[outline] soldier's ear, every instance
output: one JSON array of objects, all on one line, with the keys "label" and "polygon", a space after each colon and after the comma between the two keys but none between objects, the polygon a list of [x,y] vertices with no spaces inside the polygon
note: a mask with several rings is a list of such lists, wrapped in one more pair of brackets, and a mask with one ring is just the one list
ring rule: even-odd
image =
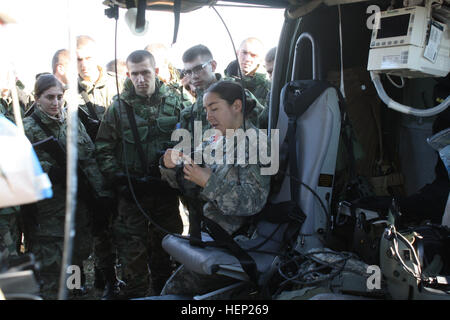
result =
[{"label": "soldier's ear", "polygon": [[59,74],[65,74],[65,67],[63,65],[59,64],[58,63],[57,67],[56,67]]},{"label": "soldier's ear", "polygon": [[217,62],[214,60],[212,60],[211,63],[211,67],[213,72],[215,72],[217,66]]},{"label": "soldier's ear", "polygon": [[242,100],[238,99],[237,99],[233,102],[232,107],[235,111],[235,112],[240,113],[242,112]]},{"label": "soldier's ear", "polygon": [[159,73],[159,68],[157,67],[155,67],[155,74],[158,75]]},{"label": "soldier's ear", "polygon": [[126,75],[129,79],[130,78],[130,74],[127,70]]}]

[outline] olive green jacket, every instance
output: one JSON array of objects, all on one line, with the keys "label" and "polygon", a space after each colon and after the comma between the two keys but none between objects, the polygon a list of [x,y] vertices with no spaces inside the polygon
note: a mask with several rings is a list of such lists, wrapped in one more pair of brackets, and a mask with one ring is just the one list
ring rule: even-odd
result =
[{"label": "olive green jacket", "polygon": [[[105,111],[112,102],[114,96],[117,95],[117,88],[115,76],[113,76],[103,71],[103,69],[99,68],[100,74],[100,78],[94,83],[84,80],[79,77],[78,82],[79,100],[78,104],[86,113],[90,115],[89,109],[86,104],[89,100],[94,106],[95,112],[99,120],[101,120]],[[119,80],[119,93],[123,88],[123,81]]]},{"label": "olive green jacket", "polygon": [[[180,120],[180,113],[184,106],[181,97],[178,92],[171,89],[156,79],[156,91],[151,97],[145,97],[137,95],[131,82],[126,82],[119,100],[116,95],[112,104],[106,111],[95,141],[97,153],[97,159],[100,169],[111,183],[114,179],[116,174],[125,174],[125,163],[131,175],[142,176],[150,167],[157,168],[159,158],[166,149],[174,146],[179,141],[171,142],[171,136]],[[132,107],[136,121],[137,130],[144,153],[147,168],[142,168],[141,163],[126,110],[126,104]]]}]

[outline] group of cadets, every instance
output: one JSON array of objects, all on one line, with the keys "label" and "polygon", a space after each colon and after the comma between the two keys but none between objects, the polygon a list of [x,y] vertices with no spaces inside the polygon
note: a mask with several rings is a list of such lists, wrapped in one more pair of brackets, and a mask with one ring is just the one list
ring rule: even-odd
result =
[{"label": "group of cadets", "polygon": [[[176,144],[170,137],[176,128],[186,129],[194,136],[194,121],[201,121],[203,132],[210,127],[203,103],[204,92],[212,85],[223,80],[243,81],[247,96],[257,102],[249,117],[252,124],[260,128],[267,128],[270,84],[263,66],[271,78],[276,47],[270,50],[263,61],[262,43],[257,38],[248,38],[240,44],[237,60],[230,63],[222,76],[217,70],[217,64],[209,48],[200,44],[186,50],[182,56],[184,70],[177,70],[168,60],[167,48],[158,44],[153,44],[129,54],[125,62],[117,61],[110,62],[105,69],[100,66],[98,49],[94,40],[88,36],[78,36],[76,52],[78,69],[79,125],[78,146],[79,186],[75,223],[74,253],[71,262],[81,268],[83,286],[85,281],[83,262],[93,253],[95,268],[95,287],[101,291],[103,299],[122,298],[126,299],[159,294],[174,268],[168,254],[161,248],[161,241],[167,232],[182,233],[183,225],[179,212],[179,199],[191,213],[199,210],[201,201],[182,195],[161,179],[159,167],[163,152]],[[52,74],[38,75],[32,98],[26,98],[18,81],[25,132],[31,143],[35,143],[51,136],[57,139],[60,148],[36,148],[36,152],[44,170],[52,181],[54,196],[32,205],[0,209],[0,253],[3,258],[13,257],[23,252],[32,252],[40,263],[39,275],[42,296],[46,299],[56,299],[63,250],[65,203],[65,167],[56,153],[65,150],[66,136],[65,105],[63,94],[67,87],[67,72],[70,55],[66,49],[57,50],[52,60]],[[2,92],[0,112],[14,122],[9,92]],[[83,287],[71,291],[71,296],[85,293]],[[47,112],[52,109],[52,98],[58,113]]]}]

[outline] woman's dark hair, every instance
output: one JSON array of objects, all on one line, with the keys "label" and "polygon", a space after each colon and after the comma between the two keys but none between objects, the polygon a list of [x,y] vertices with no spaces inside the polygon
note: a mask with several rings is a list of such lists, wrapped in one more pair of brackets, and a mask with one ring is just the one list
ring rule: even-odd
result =
[{"label": "woman's dark hair", "polygon": [[[227,81],[219,81],[210,86],[204,93],[214,93],[218,94],[220,98],[225,100],[231,105],[237,100],[243,100],[242,94],[243,90],[242,86],[239,82],[231,81],[225,80]],[[248,92],[246,92],[246,96],[245,117],[249,115],[256,106],[256,101],[249,96]]]},{"label": "woman's dark hair", "polygon": [[42,94],[44,92],[50,88],[55,86],[60,87],[64,92],[64,89],[62,83],[52,74],[41,74],[37,79],[35,83],[34,89],[34,93],[36,98],[39,98]]}]

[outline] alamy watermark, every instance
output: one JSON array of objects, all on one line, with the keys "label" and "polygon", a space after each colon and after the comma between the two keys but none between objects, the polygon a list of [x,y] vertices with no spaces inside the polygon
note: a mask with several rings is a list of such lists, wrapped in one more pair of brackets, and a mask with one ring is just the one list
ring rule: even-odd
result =
[{"label": "alamy watermark", "polygon": [[70,275],[66,278],[66,285],[69,290],[78,289],[82,288],[81,287],[81,268],[77,265],[71,265],[67,267],[66,273]]},{"label": "alamy watermark", "polygon": [[371,275],[367,278],[366,283],[367,290],[371,291],[374,290],[380,290],[381,288],[381,271],[379,266],[377,265],[369,265],[366,270],[366,274],[367,273]]},{"label": "alamy watermark", "polygon": [[[273,175],[277,173],[279,168],[279,129],[271,129],[270,144],[268,140],[267,130],[250,128],[244,131],[243,129],[227,129],[224,138],[218,129],[207,129],[203,134],[202,121],[194,121],[193,138],[189,131],[185,129],[177,129],[172,133],[171,140],[176,141],[182,140],[173,148],[189,156],[191,152],[192,140],[196,148],[193,154],[193,162],[198,165],[205,164],[211,165],[214,164],[238,164],[242,165],[249,164],[261,164],[261,175]],[[205,141],[210,141],[215,139],[214,143],[210,143],[203,148],[201,144]],[[172,161],[175,163],[179,162],[175,154],[172,154]]]},{"label": "alamy watermark", "polygon": [[381,11],[380,7],[376,5],[371,5],[367,7],[366,12],[367,14],[371,14],[366,21],[366,24],[367,28],[371,30],[376,29],[380,29],[380,25]]}]

